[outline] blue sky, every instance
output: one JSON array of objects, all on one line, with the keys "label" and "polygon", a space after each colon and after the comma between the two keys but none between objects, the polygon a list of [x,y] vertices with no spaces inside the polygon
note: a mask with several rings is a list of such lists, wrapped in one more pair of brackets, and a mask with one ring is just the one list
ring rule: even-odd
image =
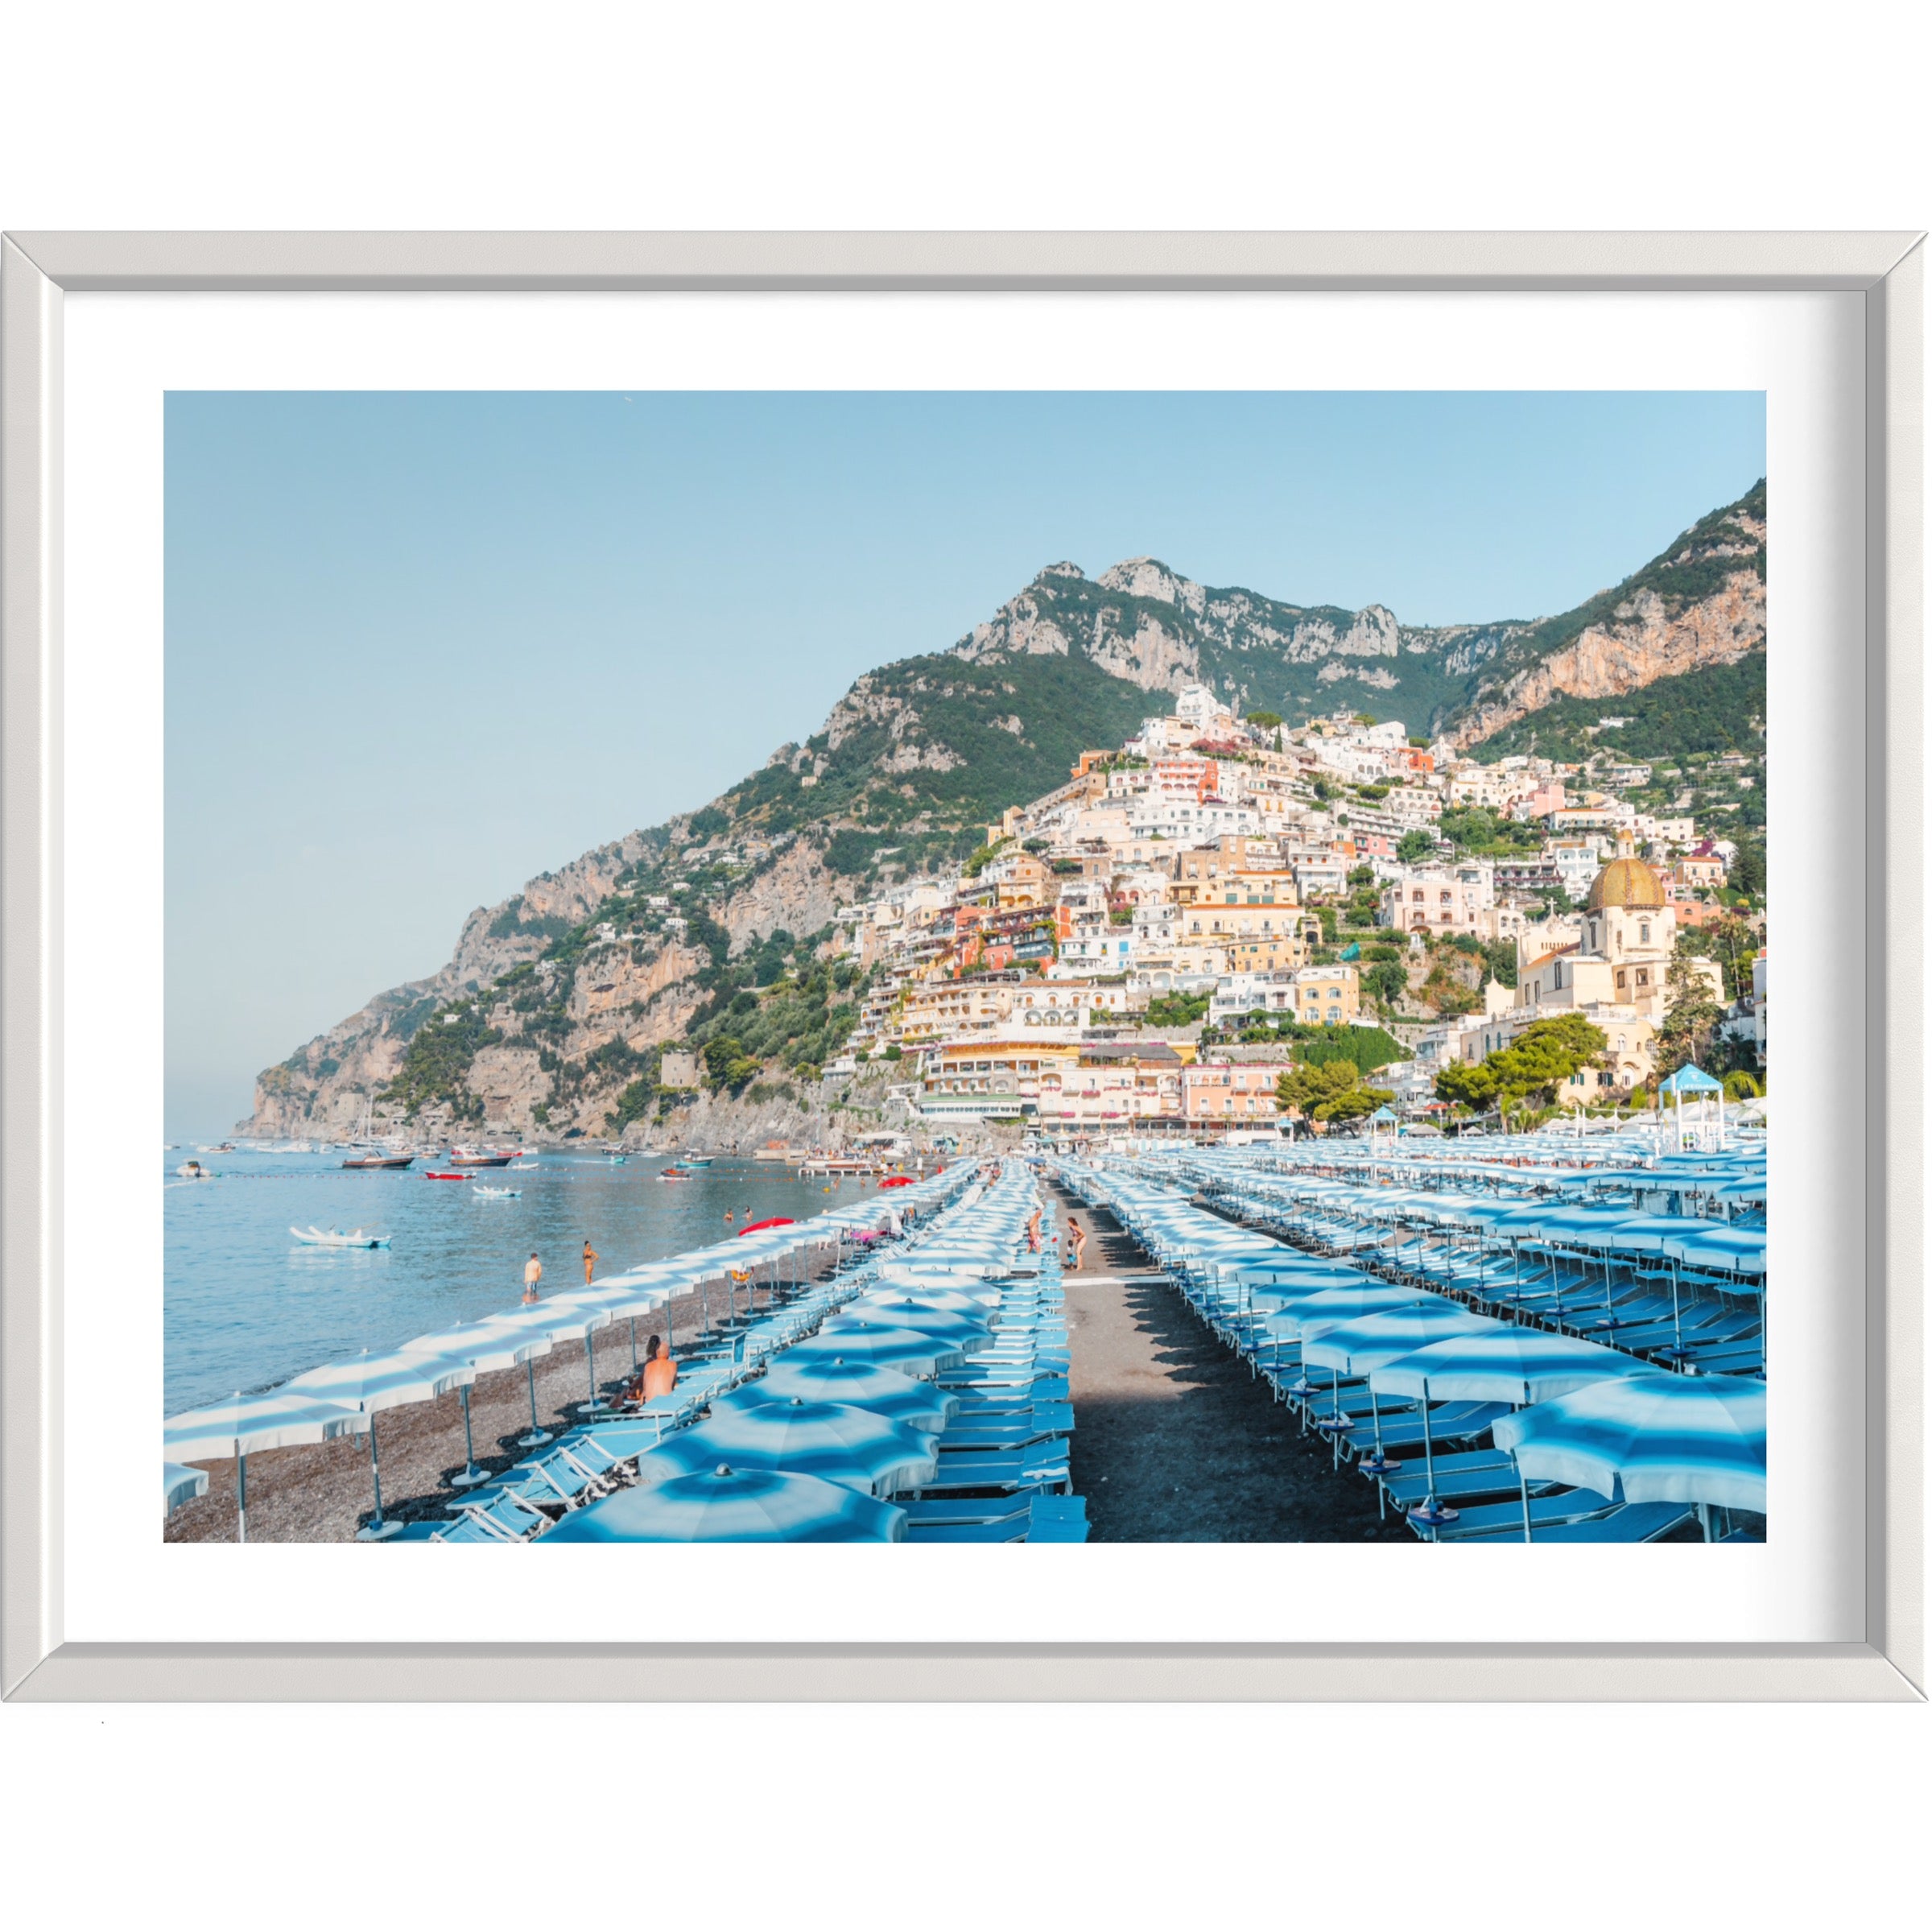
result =
[{"label": "blue sky", "polygon": [[1381,604],[1419,623],[1538,616],[1568,607],[1638,567],[1705,511],[1740,494],[1765,470],[1763,398],[1750,394],[179,394],[166,405],[167,1128],[171,1137],[221,1132],[248,1110],[253,1075],[386,987],[443,964],[464,915],[597,844],[704,801],[818,724],[854,675],[884,661],[946,647],[1055,560],[1097,572],[1124,557],[1152,553],[1186,576],[1302,603]]}]

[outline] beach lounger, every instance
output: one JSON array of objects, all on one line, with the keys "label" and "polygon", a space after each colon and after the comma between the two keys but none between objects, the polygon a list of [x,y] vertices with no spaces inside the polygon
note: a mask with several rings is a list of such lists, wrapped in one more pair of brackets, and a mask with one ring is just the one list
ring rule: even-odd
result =
[{"label": "beach lounger", "polygon": [[[1497,1416],[1509,1411],[1507,1403],[1450,1403],[1430,1411],[1429,1439],[1439,1450],[1486,1432]],[[1381,1436],[1385,1449],[1422,1447],[1425,1435],[1421,1417],[1409,1410],[1397,1409],[1393,1415],[1385,1412],[1381,1418]],[[1377,1433],[1373,1423],[1358,1427],[1344,1443],[1344,1453],[1352,1455],[1368,1452],[1373,1445]]]},{"label": "beach lounger", "polygon": [[936,1436],[935,1445],[942,1456],[962,1452],[985,1452],[1003,1449],[1026,1447],[1034,1442],[1065,1436],[1073,1431],[1074,1416],[1071,1404],[1042,1404],[1009,1416],[981,1418],[958,1415]]},{"label": "beach lounger", "polygon": [[1025,1488],[976,1497],[943,1497],[898,1502],[907,1514],[909,1529],[921,1525],[934,1527],[971,1524],[1016,1518],[1024,1515],[1034,1498],[1044,1493],[1044,1490]]},{"label": "beach lounger", "polygon": [[506,1541],[522,1541],[547,1524],[547,1516],[512,1490],[493,1484],[488,1489],[481,1487],[448,1502],[453,1514],[467,1521],[485,1538]]},{"label": "beach lounger", "polygon": [[[1485,1535],[1507,1537],[1513,1530],[1519,1539],[1523,1528],[1523,1509],[1519,1498],[1461,1510],[1456,1520],[1431,1527],[1411,1519],[1410,1525],[1421,1539],[1450,1542]],[[1530,1510],[1532,1532],[1584,1520],[1609,1512],[1614,1504],[1591,1490],[1571,1490],[1530,1498]]]},{"label": "beach lounger", "polygon": [[1014,1544],[1029,1539],[1030,1515],[1024,1511],[979,1522],[949,1523],[908,1522],[905,1537],[910,1543],[955,1544]]},{"label": "beach lounger", "polygon": [[1044,1401],[1065,1401],[1070,1399],[1069,1381],[1065,1375],[1042,1375],[1015,1388],[960,1391],[958,1413],[962,1418],[979,1411],[995,1412]]},{"label": "beach lounger", "polygon": [[[1654,1541],[1695,1518],[1694,1511],[1675,1502],[1627,1504],[1591,1518],[1533,1527],[1534,1543],[1563,1542],[1629,1544]],[[1515,1531],[1493,1531],[1456,1537],[1459,1539],[1480,1543],[1523,1541],[1519,1501]]]},{"label": "beach lounger", "polygon": [[[1433,1488],[1425,1469],[1384,1477],[1382,1483],[1391,1502],[1400,1510],[1422,1502],[1431,1491],[1439,1498],[1460,1506],[1465,1501],[1479,1501],[1491,1497],[1517,1496],[1520,1515],[1520,1482],[1517,1469],[1506,1456],[1476,1455],[1438,1458]],[[1445,1464],[1451,1459],[1474,1464],[1453,1471]],[[1531,1483],[1532,1497],[1545,1490],[1549,1484]]]},{"label": "beach lounger", "polygon": [[920,1496],[975,1490],[1012,1490],[1024,1487],[1064,1488],[1070,1474],[1063,1440],[1022,1449],[940,1454],[935,1474],[919,1490]]},{"label": "beach lounger", "polygon": [[1084,1496],[1042,1494],[1034,1496],[1030,1511],[1030,1522],[1026,1538],[1029,1542],[1084,1544],[1089,1537]]}]

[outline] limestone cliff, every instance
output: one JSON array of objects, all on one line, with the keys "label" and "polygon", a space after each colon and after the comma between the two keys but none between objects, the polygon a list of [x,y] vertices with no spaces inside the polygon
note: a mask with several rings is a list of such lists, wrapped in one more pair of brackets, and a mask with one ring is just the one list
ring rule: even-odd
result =
[{"label": "limestone cliff", "polygon": [[1458,748],[1472,746],[1563,696],[1608,700],[1710,666],[1735,663],[1766,640],[1766,532],[1765,487],[1761,483],[1747,498],[1703,519],[1665,555],[1565,618],[1530,627],[1497,659],[1443,734]]}]

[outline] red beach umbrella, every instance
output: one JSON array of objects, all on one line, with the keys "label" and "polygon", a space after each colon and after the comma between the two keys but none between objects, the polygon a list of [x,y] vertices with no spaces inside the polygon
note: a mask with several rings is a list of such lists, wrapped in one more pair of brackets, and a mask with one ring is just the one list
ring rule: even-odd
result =
[{"label": "red beach umbrella", "polygon": [[910,1178],[903,1176],[888,1178],[881,1181],[879,1189],[884,1190],[909,1186],[914,1183]]},{"label": "red beach umbrella", "polygon": [[774,1217],[748,1225],[739,1229],[738,1237],[769,1228],[795,1224],[794,1220],[786,1217]]}]

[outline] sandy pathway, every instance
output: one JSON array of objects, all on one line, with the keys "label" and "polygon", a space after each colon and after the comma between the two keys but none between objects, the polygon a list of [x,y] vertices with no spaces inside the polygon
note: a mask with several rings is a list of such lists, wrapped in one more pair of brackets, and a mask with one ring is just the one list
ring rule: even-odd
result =
[{"label": "sandy pathway", "polygon": [[1108,1213],[1090,1210],[1063,1192],[1058,1204],[1090,1234],[1083,1268],[1065,1274],[1075,1426],[1071,1459],[1074,1490],[1085,1496],[1093,1541],[1414,1541],[1400,1522],[1380,1522],[1372,1484],[1348,1469],[1332,1472],[1329,1445],[1313,1432],[1303,1436],[1290,1411],[1195,1319],[1180,1295],[1151,1273],[1146,1256]]}]

